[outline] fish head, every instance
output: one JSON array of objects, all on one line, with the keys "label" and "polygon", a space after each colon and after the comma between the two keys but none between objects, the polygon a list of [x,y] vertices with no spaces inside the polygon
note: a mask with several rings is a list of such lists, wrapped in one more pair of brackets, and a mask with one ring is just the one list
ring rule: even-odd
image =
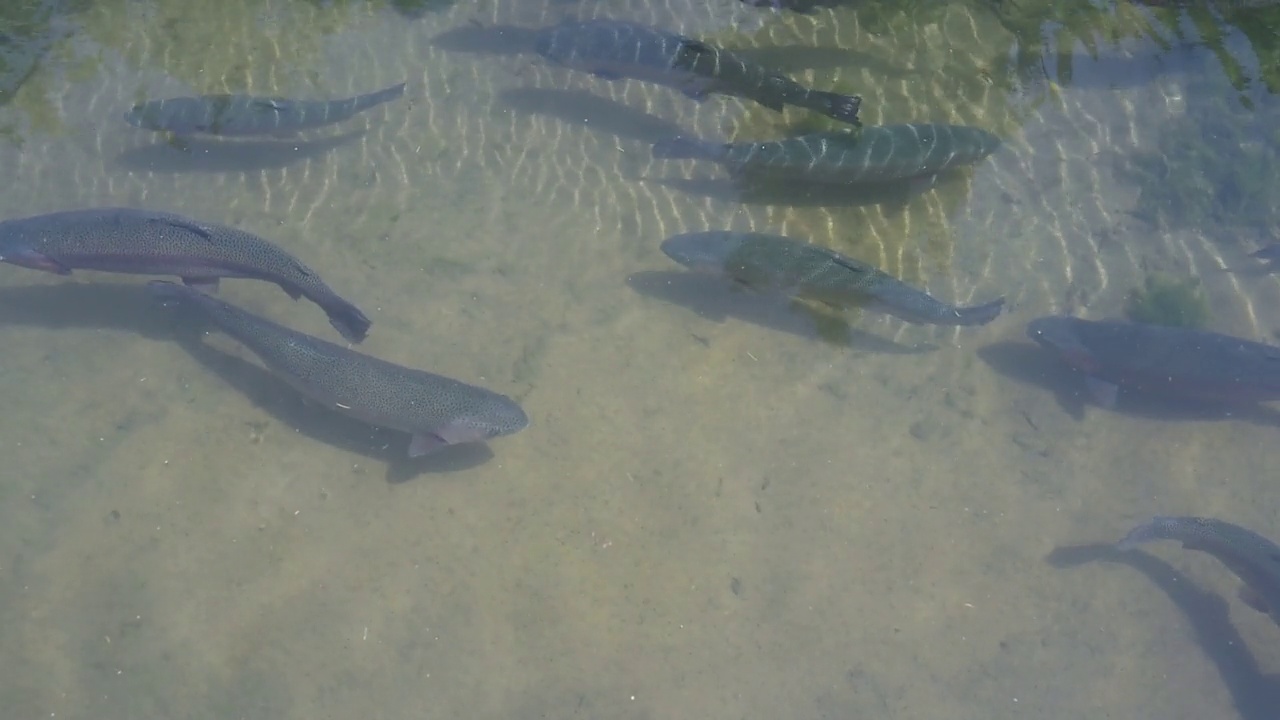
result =
[{"label": "fish head", "polygon": [[508,397],[495,393],[487,393],[486,396],[471,404],[468,410],[451,418],[446,429],[441,430],[438,434],[449,443],[476,441],[513,434],[528,426],[529,420],[526,414],[519,405]]},{"label": "fish head", "polygon": [[164,130],[162,104],[158,101],[151,101],[134,105],[124,116],[124,121],[135,127],[152,130]]},{"label": "fish head", "polygon": [[1044,348],[1059,355],[1070,365],[1086,372],[1097,370],[1099,363],[1093,352],[1084,344],[1077,329],[1078,319],[1065,316],[1049,316],[1035,319],[1028,324],[1026,332],[1028,337]]},{"label": "fish head", "polygon": [[723,232],[694,232],[674,235],[663,241],[660,246],[663,253],[682,266],[694,271],[724,273],[726,262],[732,254],[737,245],[734,234]]}]

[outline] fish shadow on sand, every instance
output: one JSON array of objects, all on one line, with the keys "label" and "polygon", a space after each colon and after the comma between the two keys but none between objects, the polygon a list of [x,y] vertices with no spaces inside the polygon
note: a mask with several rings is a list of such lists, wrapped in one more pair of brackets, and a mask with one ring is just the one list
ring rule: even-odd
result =
[{"label": "fish shadow on sand", "polygon": [[637,181],[656,184],[702,199],[750,205],[801,207],[856,207],[882,205],[892,212],[902,211],[911,200],[935,188],[947,179],[940,177],[936,184],[912,180],[878,183],[844,184],[818,183],[739,176],[724,178],[639,177]]},{"label": "fish shadow on sand", "polygon": [[197,138],[187,138],[172,142],[165,140],[123,151],[116,159],[117,163],[130,170],[165,174],[188,173],[234,173],[278,169],[307,160],[319,158],[363,136],[364,129],[337,135],[308,139],[250,140],[224,140]]},{"label": "fish shadow on sand", "polygon": [[515,26],[495,25],[486,27],[476,23],[454,28],[436,35],[431,41],[432,46],[446,51],[500,55],[515,55],[533,53],[540,29]]},{"label": "fish shadow on sand", "polygon": [[687,271],[641,271],[628,276],[626,282],[634,290],[643,295],[686,308],[703,318],[720,324],[730,317],[762,327],[792,334],[810,340],[818,339],[831,344],[859,351],[886,354],[922,354],[938,349],[932,344],[905,345],[853,327],[839,314],[825,312],[774,294],[753,292],[728,279]]},{"label": "fish shadow on sand", "polygon": [[[204,340],[206,324],[184,309],[163,307],[148,295],[144,284],[63,282],[44,285],[0,288],[0,325],[23,325],[62,329],[82,328],[126,330],[154,340],[178,342],[198,363],[248,398],[285,427],[323,443],[387,464],[386,481],[398,484],[422,474],[452,472],[480,465],[493,457],[493,451],[483,442],[454,446],[411,460],[406,453],[408,438],[406,434],[371,426],[308,402],[263,366],[219,349]],[[220,337],[224,344],[235,346],[233,341]]]},{"label": "fish shadow on sand", "polygon": [[551,117],[566,124],[579,126],[620,138],[652,144],[682,133],[679,125],[587,91],[534,88],[515,88],[499,92],[497,99],[499,104],[517,112]]},{"label": "fish shadow on sand", "polygon": [[1110,543],[1055,548],[1045,559],[1055,568],[1066,569],[1093,562],[1107,562],[1127,565],[1141,572],[1169,597],[1188,620],[1197,642],[1213,662],[1232,697],[1236,709],[1243,720],[1274,720],[1274,708],[1280,707],[1280,677],[1263,674],[1248,645],[1231,622],[1229,605],[1222,597],[1201,589],[1189,578],[1155,556],[1139,550],[1123,552]]},{"label": "fish shadow on sand", "polygon": [[[977,349],[977,355],[995,371],[1014,380],[1050,390],[1062,409],[1077,421],[1084,420],[1087,411],[1102,412],[1109,411],[1090,399],[1084,374],[1071,368],[1059,359],[1031,342],[999,342]],[[1168,421],[1241,420],[1259,425],[1280,427],[1280,411],[1262,404],[1224,404],[1179,397],[1167,397],[1121,390],[1116,404],[1110,411],[1137,418]]]}]

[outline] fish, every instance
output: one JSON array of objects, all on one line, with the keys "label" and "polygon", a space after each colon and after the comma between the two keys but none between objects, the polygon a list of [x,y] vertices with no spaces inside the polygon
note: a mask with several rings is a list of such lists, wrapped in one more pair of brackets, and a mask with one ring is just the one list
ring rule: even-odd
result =
[{"label": "fish", "polygon": [[810,89],[787,77],[750,62],[728,51],[686,36],[635,23],[604,19],[568,21],[539,30],[534,43],[535,52],[551,63],[611,80],[634,79],[674,88],[691,98],[700,101],[715,93],[747,99],[779,112],[787,105],[804,108],[856,126],[862,99],[860,95],[847,95]]},{"label": "fish", "polygon": [[717,162],[733,173],[746,176],[801,180],[819,183],[860,184],[912,180],[929,180],[950,169],[979,162],[1001,147],[1001,139],[989,131],[969,126],[912,123],[882,126],[868,126],[852,131],[812,133],[773,141],[734,143],[720,143],[685,137],[676,137],[653,144],[652,155],[658,159],[699,159]]},{"label": "fish", "polygon": [[529,424],[524,410],[510,398],[487,389],[425,371],[400,366],[291,329],[189,287],[165,281],[149,281],[148,292],[161,304],[182,304],[199,311],[225,333],[252,351],[270,371],[304,396],[338,412],[374,426],[410,433],[408,457],[420,457],[450,445],[482,441],[519,432]]},{"label": "fish", "polygon": [[276,245],[251,233],[166,212],[117,207],[74,210],[0,221],[0,262],[66,276],[76,269],[149,275],[176,275],[189,285],[215,290],[220,277],[254,279],[276,283],[295,300],[304,296],[324,310],[334,328],[351,343],[363,341],[372,322],[355,305],[336,294],[316,272]]},{"label": "fish", "polygon": [[1240,338],[1202,330],[1113,320],[1094,321],[1065,316],[1049,316],[1035,319],[1028,324],[1027,335],[1045,349],[1061,357],[1068,365],[1085,374],[1090,395],[1103,407],[1114,407],[1120,388],[1146,393],[1206,401],[1233,403],[1252,403],[1280,400],[1280,348]]},{"label": "fish", "polygon": [[692,270],[723,275],[754,289],[780,292],[792,298],[816,301],[838,309],[866,306],[912,323],[951,326],[985,325],[999,316],[1005,301],[1003,297],[978,306],[958,307],[944,303],[870,265],[819,246],[780,236],[745,232],[711,231],[679,234],[662,241],[661,250],[671,259]]},{"label": "fish", "polygon": [[405,93],[405,82],[381,90],[345,99],[325,101],[308,101],[237,94],[221,94],[153,100],[135,105],[124,115],[125,122],[146,130],[170,132],[180,136],[200,134],[234,137],[289,135],[342,122],[363,111],[399,98]]},{"label": "fish", "polygon": [[819,8],[834,8],[844,6],[852,6],[859,0],[741,0],[746,4],[756,7],[767,7],[777,10],[785,9],[804,14],[811,14]]},{"label": "fish", "polygon": [[1158,516],[1134,529],[1116,545],[1121,551],[1129,551],[1144,543],[1156,540],[1181,540],[1183,548],[1204,552],[1223,563],[1244,583],[1240,593],[1241,599],[1256,610],[1267,614],[1280,627],[1280,546],[1260,534],[1226,521],[1200,517],[1174,517]]}]

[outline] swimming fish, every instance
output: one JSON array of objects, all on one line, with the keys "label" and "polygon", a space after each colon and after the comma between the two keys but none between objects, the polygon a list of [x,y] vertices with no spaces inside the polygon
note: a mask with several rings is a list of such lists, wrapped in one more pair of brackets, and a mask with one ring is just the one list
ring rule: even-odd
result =
[{"label": "swimming fish", "polygon": [[332,409],[375,426],[411,433],[408,455],[416,458],[448,445],[480,441],[517,432],[528,425],[528,417],[512,399],[483,388],[424,371],[399,366],[296,331],[188,287],[164,281],[150,281],[147,290],[162,303],[181,302],[200,310],[220,329],[255,353],[266,367],[301,394]]},{"label": "swimming fish", "polygon": [[728,51],[685,36],[630,22],[597,19],[585,21],[569,21],[539,30],[535,43],[535,52],[553,63],[608,79],[629,78],[673,87],[693,99],[702,100],[714,92],[754,101],[775,111],[781,111],[786,104],[807,109],[856,126],[862,97],[810,89],[786,77],[749,62]]},{"label": "swimming fish", "polygon": [[952,326],[984,325],[999,316],[1004,303],[1004,297],[975,307],[958,307],[946,304],[872,266],[822,247],[779,236],[756,233],[713,231],[674,235],[661,244],[662,251],[675,261],[693,270],[721,274],[754,289],[778,291],[790,297],[816,301],[839,309],[866,306],[913,323]]},{"label": "swimming fish", "polygon": [[1255,609],[1268,614],[1276,624],[1280,626],[1280,546],[1259,534],[1234,524],[1216,519],[1195,517],[1162,517],[1158,516],[1132,530],[1117,546],[1121,550],[1130,550],[1146,542],[1163,539],[1181,541],[1184,548],[1205,552],[1226,565],[1244,584],[1240,593],[1241,599]]},{"label": "swimming fish", "polygon": [[1090,392],[1096,401],[1105,407],[1114,406],[1119,388],[1203,400],[1248,403],[1280,400],[1280,348],[1218,333],[1176,327],[1117,321],[1095,321],[1063,316],[1049,316],[1033,320],[1027,327],[1028,336],[1046,349],[1060,356],[1066,363],[1085,374]]},{"label": "swimming fish", "polygon": [[287,135],[342,122],[365,110],[401,97],[405,89],[405,82],[381,90],[341,100],[321,101],[307,101],[245,95],[222,94],[154,100],[136,105],[124,115],[125,121],[137,127],[155,131],[167,131],[180,135],[203,134],[223,136]]},{"label": "swimming fish", "polygon": [[652,146],[653,157],[661,159],[702,159],[717,162],[732,172],[749,176],[807,180],[812,182],[858,184],[930,178],[952,168],[979,162],[1001,146],[1001,138],[983,129],[967,126],[927,124],[900,124],[864,127],[854,131],[814,133],[773,141],[738,143],[719,143],[683,137],[662,141]]},{"label": "swimming fish", "polygon": [[175,214],[130,208],[101,208],[59,212],[0,222],[0,262],[67,276],[75,269],[123,273],[180,276],[186,284],[216,289],[219,278],[245,278],[274,282],[293,298],[305,297],[325,310],[332,325],[350,342],[361,342],[372,323],[358,308],[335,293],[310,267],[265,239],[231,227],[198,221]]}]

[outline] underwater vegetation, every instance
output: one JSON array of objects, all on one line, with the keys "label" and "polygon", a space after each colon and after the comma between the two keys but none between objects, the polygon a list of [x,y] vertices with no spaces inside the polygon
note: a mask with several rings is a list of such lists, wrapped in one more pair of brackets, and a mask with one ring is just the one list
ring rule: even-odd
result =
[{"label": "underwater vegetation", "polygon": [[1209,319],[1208,302],[1197,278],[1193,277],[1179,278],[1161,273],[1147,273],[1142,287],[1133,289],[1127,296],[1124,313],[1131,321],[1159,325],[1192,328],[1203,328]]},{"label": "underwater vegetation", "polygon": [[1280,141],[1280,129],[1267,126],[1249,113],[1239,113],[1234,118],[1224,107],[1223,112],[1207,113],[1205,117],[1184,116],[1170,122],[1157,136],[1152,149],[1132,156],[1123,171],[1138,183],[1140,193],[1134,213],[1140,218],[1163,225],[1215,230],[1220,236],[1224,229],[1266,227],[1280,219],[1274,199],[1274,179],[1280,175],[1280,159],[1276,156]]}]

